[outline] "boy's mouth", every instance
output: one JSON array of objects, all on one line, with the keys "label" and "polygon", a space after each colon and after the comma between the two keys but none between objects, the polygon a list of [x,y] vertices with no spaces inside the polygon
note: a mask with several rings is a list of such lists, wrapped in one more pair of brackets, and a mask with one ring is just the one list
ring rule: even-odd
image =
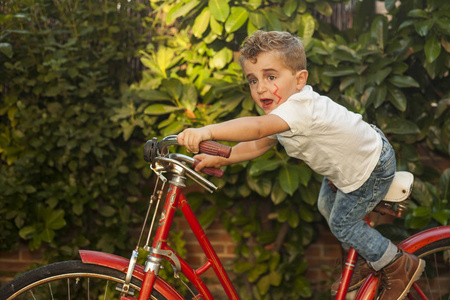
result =
[{"label": "boy's mouth", "polygon": [[266,107],[270,106],[273,102],[273,100],[271,99],[262,99],[260,100],[264,107]]}]

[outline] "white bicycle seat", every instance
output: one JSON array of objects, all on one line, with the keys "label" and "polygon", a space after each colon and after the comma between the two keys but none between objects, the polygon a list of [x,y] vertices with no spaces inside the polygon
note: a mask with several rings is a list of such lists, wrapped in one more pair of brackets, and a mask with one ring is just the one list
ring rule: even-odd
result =
[{"label": "white bicycle seat", "polygon": [[414,178],[413,174],[409,172],[403,171],[397,171],[395,175],[394,179],[386,195],[383,200],[389,202],[400,202],[408,198],[412,191]]}]

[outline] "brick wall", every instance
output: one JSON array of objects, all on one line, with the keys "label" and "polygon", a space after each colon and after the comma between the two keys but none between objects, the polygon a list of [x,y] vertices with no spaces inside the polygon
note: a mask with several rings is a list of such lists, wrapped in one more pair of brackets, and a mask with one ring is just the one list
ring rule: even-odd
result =
[{"label": "brick wall", "polygon": [[14,251],[0,252],[0,286],[11,280],[17,273],[25,271],[35,263],[41,262],[43,255],[43,250],[30,251],[26,245],[22,245],[18,249]]}]

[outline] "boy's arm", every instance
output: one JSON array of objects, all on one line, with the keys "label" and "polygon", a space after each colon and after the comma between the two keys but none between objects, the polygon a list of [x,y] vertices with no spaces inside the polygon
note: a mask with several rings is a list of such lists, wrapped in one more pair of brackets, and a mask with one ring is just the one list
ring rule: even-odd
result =
[{"label": "boy's arm", "polygon": [[222,123],[207,126],[200,128],[191,128],[187,129],[178,135],[178,143],[186,148],[188,152],[198,153],[198,146],[201,141],[208,140],[230,141],[241,142],[258,140],[267,136],[285,131],[289,129],[289,125],[281,118],[275,115],[270,114],[268,115],[253,117],[245,117],[236,119]]},{"label": "boy's arm", "polygon": [[207,167],[219,168],[222,166],[228,165],[253,159],[262,155],[272,148],[276,143],[277,145],[277,140],[266,137],[260,139],[246,142],[242,142],[233,147],[231,154],[229,158],[225,158],[217,156],[213,156],[204,154],[196,155],[194,158],[200,160],[200,163],[196,166],[195,170],[199,172],[202,168]]}]

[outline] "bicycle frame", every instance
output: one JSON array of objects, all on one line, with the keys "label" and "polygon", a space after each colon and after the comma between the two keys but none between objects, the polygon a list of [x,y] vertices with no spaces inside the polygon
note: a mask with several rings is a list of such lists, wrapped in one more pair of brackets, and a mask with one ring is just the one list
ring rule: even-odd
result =
[{"label": "bicycle frame", "polygon": [[[145,268],[138,265],[134,266],[129,260],[105,253],[81,250],[80,255],[84,263],[101,265],[127,273],[129,268],[134,267],[132,275],[143,281],[138,300],[145,300],[149,298],[154,287],[163,293],[167,299],[184,299],[181,295],[166,282],[158,276],[162,259],[170,260],[174,268],[176,278],[179,272],[183,273],[194,286],[200,294],[193,299],[214,299],[209,290],[200,276],[212,267],[229,299],[240,299],[216,253],[193,212],[183,191],[185,178],[183,170],[178,169],[170,182],[169,188],[165,198],[164,207],[147,261]],[[177,209],[180,209],[199,243],[207,259],[206,264],[194,270],[187,262],[174,252],[167,242],[171,226]],[[418,233],[402,242],[399,247],[409,252],[414,252],[414,247],[425,245],[440,239],[450,237],[450,226],[443,226]],[[340,300],[345,299],[357,257],[355,249],[350,249],[338,293],[335,299]],[[359,290],[355,299],[374,300],[377,288],[377,278],[370,275]],[[125,300],[132,300],[137,299],[129,296],[121,296]],[[366,217],[366,221],[370,224],[370,220]]]},{"label": "bicycle frame", "polygon": [[[221,283],[229,299],[239,299],[236,291],[233,286],[229,277],[226,272],[217,255],[194,214],[181,188],[174,185],[170,185],[166,198],[166,202],[163,211],[162,217],[159,222],[159,227],[156,233],[153,245],[153,249],[167,251],[175,254],[176,258],[172,259],[169,257],[175,264],[176,260],[180,261],[181,270],[176,270],[176,272],[181,271],[197,289],[203,297],[203,299],[214,299],[200,276],[202,274],[212,267]],[[207,258],[207,262],[198,269],[194,269],[183,259],[173,252],[173,251],[167,244],[167,240],[171,225],[177,208],[180,208],[188,223],[197,239]],[[147,299],[151,291],[151,287],[157,274],[153,269],[145,275],[143,286],[149,288],[149,292],[147,296],[147,289],[143,288],[138,300]]]}]

